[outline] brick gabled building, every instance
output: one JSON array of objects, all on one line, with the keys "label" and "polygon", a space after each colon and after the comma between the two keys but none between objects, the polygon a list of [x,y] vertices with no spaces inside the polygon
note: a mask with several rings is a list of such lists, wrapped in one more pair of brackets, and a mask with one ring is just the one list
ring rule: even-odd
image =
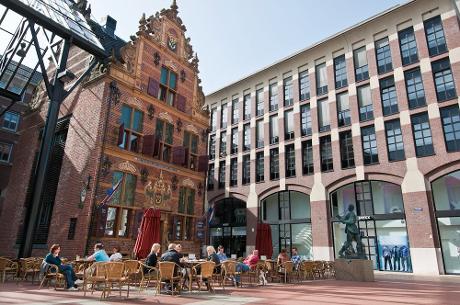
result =
[{"label": "brick gabled building", "polygon": [[[161,231],[163,250],[169,242],[176,241],[182,244],[185,252],[199,253],[204,237],[202,218],[205,177],[208,162],[206,150],[208,115],[203,109],[204,99],[198,75],[198,59],[185,35],[186,28],[178,16],[178,8],[174,1],[172,6],[149,17],[141,16],[138,30],[127,43],[115,35],[116,21],[108,15],[104,27],[89,19],[87,1],[78,1],[78,7],[88,18],[89,23],[103,45],[112,55],[108,63],[98,65],[89,78],[66,99],[61,107],[47,183],[34,240],[33,255],[43,255],[52,243],[60,243],[63,247],[63,256],[86,255],[95,242],[101,241],[109,248],[114,245],[120,246],[122,253],[129,255],[134,247],[143,210],[151,206],[161,210]],[[15,256],[21,244],[33,185],[33,168],[40,141],[40,136],[47,110],[47,103],[41,93],[35,97],[34,112],[24,118],[19,141],[21,164],[14,164],[0,219],[0,255]],[[68,67],[78,77],[92,58],[81,49],[71,49]],[[122,180],[111,201],[106,205],[99,207],[108,190]]]}]

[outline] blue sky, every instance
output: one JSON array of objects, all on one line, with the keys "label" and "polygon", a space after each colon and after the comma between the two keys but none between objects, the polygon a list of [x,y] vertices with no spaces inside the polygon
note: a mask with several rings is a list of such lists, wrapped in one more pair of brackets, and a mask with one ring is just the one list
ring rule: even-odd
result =
[{"label": "blue sky", "polygon": [[[329,36],[397,4],[407,2],[403,0],[324,0],[318,1],[308,0],[178,0],[179,14],[187,28],[187,34],[191,39],[192,44],[200,59],[200,75],[205,93],[209,93],[227,85],[236,80]],[[98,20],[108,14],[118,20],[117,34],[126,39],[137,30],[138,20],[144,11],[148,16],[171,5],[172,0],[90,0],[93,15]]]}]

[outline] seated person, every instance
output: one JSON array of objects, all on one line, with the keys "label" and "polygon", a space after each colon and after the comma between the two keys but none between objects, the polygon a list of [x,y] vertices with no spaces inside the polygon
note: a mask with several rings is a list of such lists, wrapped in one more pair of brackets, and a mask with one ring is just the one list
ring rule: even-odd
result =
[{"label": "seated person", "polygon": [[[145,261],[145,265],[152,267],[156,267],[157,265],[159,253],[160,253],[161,245],[157,243],[154,243],[152,246],[150,253],[147,257]],[[143,271],[145,275],[147,272],[148,274],[149,269],[144,267]]]},{"label": "seated person", "polygon": [[175,249],[179,255],[180,258],[183,258],[184,256],[182,252],[182,248],[181,244],[176,244]]},{"label": "seated person", "polygon": [[[177,244],[171,243],[168,247],[168,251],[162,254],[162,255],[160,259],[161,262],[172,262],[176,263],[179,267],[184,267],[181,261],[182,256],[181,255],[176,249]],[[175,270],[175,274],[177,275],[181,273],[182,269],[176,266]],[[172,288],[170,286],[166,288],[168,289],[168,290]]]},{"label": "seated person", "polygon": [[[255,268],[259,260],[258,250],[254,250],[253,253],[244,259],[243,263],[238,262],[236,266],[236,272],[246,272],[250,270],[251,269]],[[236,275],[236,285],[240,284],[240,276]]]},{"label": "seated person", "polygon": [[301,262],[301,258],[299,254],[298,253],[298,249],[295,247],[293,247],[291,251],[292,251],[291,261],[294,263],[294,266],[296,270],[298,269]]},{"label": "seated person", "polygon": [[286,262],[289,261],[289,256],[288,256],[285,248],[282,248],[277,258],[277,263],[278,265],[282,265]]},{"label": "seated person", "polygon": [[109,259],[110,262],[121,262],[122,260],[122,254],[119,252],[120,250],[118,246],[114,246],[113,249],[112,254]]},{"label": "seated person", "polygon": [[88,260],[86,261],[104,262],[108,262],[109,261],[109,257],[104,249],[104,247],[102,243],[96,243],[94,247],[94,253],[86,259]]},{"label": "seated person", "polygon": [[50,253],[48,253],[44,259],[45,262],[49,264],[53,264],[57,266],[59,270],[57,270],[65,276],[66,284],[66,289],[70,291],[74,291],[78,290],[76,284],[77,278],[73,269],[71,265],[62,264],[61,260],[59,256],[61,248],[59,244],[53,244],[50,249]]},{"label": "seated person", "polygon": [[[102,262],[109,262],[109,257],[103,248],[104,248],[102,243],[96,243],[94,247],[94,253],[86,259],[87,261]],[[85,271],[85,276],[88,277],[93,274],[94,270],[93,266],[89,266]]]},{"label": "seated person", "polygon": [[228,258],[225,253],[224,251],[224,247],[221,245],[218,246],[218,251],[217,255],[221,263],[222,262],[228,260]]},{"label": "seated person", "polygon": [[220,259],[216,253],[216,251],[214,247],[212,246],[208,246],[206,249],[208,254],[207,261],[212,261],[214,262],[216,267],[215,268],[214,273],[220,274],[221,271],[220,262],[221,264]]}]

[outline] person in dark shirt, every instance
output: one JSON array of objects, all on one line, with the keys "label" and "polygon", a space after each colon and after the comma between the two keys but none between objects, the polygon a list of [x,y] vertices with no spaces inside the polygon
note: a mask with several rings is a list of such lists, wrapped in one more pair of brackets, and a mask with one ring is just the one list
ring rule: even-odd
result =
[{"label": "person in dark shirt", "polygon": [[220,261],[219,257],[216,253],[216,251],[214,247],[213,246],[209,246],[206,248],[208,256],[206,260],[214,262],[216,267],[215,268],[214,273],[220,274],[221,272]]},{"label": "person in dark shirt", "polygon": [[[161,247],[161,245],[157,243],[154,243],[152,246],[150,254],[147,257],[145,263],[148,266],[153,267],[157,267],[158,257]],[[143,270],[145,275],[148,271],[151,269],[145,268]]]},{"label": "person in dark shirt", "polygon": [[183,267],[183,265],[180,260],[181,259],[181,255],[177,252],[176,248],[176,244],[172,243],[168,246],[168,251],[167,251],[161,255],[160,261],[165,262],[173,262],[180,266],[181,267]]},{"label": "person in dark shirt", "polygon": [[53,244],[50,249],[50,253],[47,254],[44,260],[47,263],[56,265],[58,268],[60,273],[64,274],[66,281],[66,289],[71,291],[76,290],[78,290],[76,285],[75,284],[75,280],[76,282],[77,278],[74,271],[73,270],[72,266],[68,265],[62,264],[61,260],[59,256],[61,248],[59,244]]}]

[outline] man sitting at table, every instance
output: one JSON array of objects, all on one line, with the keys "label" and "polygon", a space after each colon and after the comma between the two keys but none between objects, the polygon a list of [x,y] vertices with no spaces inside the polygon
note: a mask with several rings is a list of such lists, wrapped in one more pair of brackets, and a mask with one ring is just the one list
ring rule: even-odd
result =
[{"label": "man sitting at table", "polygon": [[[171,243],[168,247],[168,251],[162,254],[161,258],[160,259],[161,262],[172,262],[176,263],[179,267],[184,267],[181,261],[181,254],[176,250],[177,248],[176,249],[177,244]],[[176,275],[182,272],[182,269],[176,266],[175,271]],[[169,290],[172,288],[168,285],[167,290]]]},{"label": "man sitting at table", "polygon": [[118,246],[114,246],[116,247],[113,247],[113,251],[112,254],[109,259],[110,262],[121,262],[123,257],[122,258],[122,254],[119,252],[120,250]]},{"label": "man sitting at table", "polygon": [[221,245],[218,246],[218,251],[217,255],[221,263],[222,262],[228,260],[228,258],[225,253],[224,251],[224,247]]},{"label": "man sitting at table", "polygon": [[81,282],[77,278],[73,269],[71,265],[62,264],[61,260],[59,256],[61,248],[59,244],[53,244],[50,249],[50,253],[48,253],[44,259],[44,263],[56,265],[58,268],[60,273],[64,274],[66,282],[66,289],[69,291],[78,291],[77,287],[76,282]]},{"label": "man sitting at table", "polygon": [[298,253],[298,249],[295,247],[293,247],[291,251],[292,251],[291,261],[294,263],[294,266],[296,270],[298,269],[299,265],[301,262],[301,257]]},{"label": "man sitting at table", "polygon": [[86,259],[88,260],[87,261],[103,262],[107,262],[110,260],[109,257],[104,249],[103,250],[104,247],[102,243],[96,243],[94,247],[94,253]]}]

